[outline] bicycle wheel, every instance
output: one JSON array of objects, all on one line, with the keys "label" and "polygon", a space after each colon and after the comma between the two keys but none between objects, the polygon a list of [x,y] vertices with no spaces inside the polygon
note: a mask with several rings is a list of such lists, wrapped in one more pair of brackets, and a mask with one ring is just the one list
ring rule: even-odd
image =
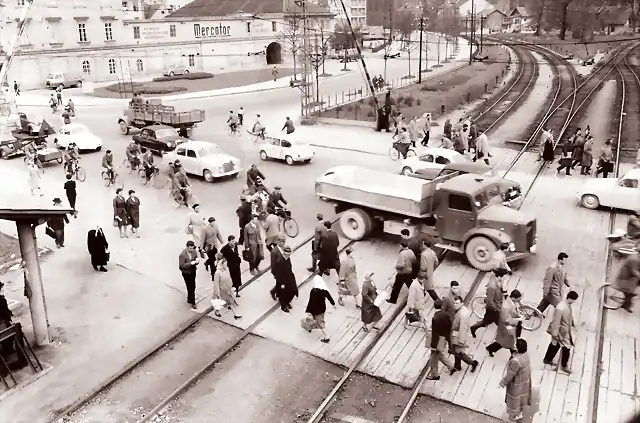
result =
[{"label": "bicycle wheel", "polygon": [[415,149],[412,148],[407,151],[407,157],[409,157],[416,156],[417,154],[415,150]]},{"label": "bicycle wheel", "polygon": [[521,304],[520,309],[525,318],[522,322],[522,329],[529,331],[534,331],[540,328],[544,319],[542,313],[534,307],[530,305],[525,304]]},{"label": "bicycle wheel", "polygon": [[620,291],[614,287],[609,284],[604,284],[600,289],[600,293],[603,297],[603,307],[610,310],[616,310],[622,307],[624,299],[624,294]]},{"label": "bicycle wheel", "polygon": [[131,174],[133,171],[134,170],[132,166],[131,165],[130,161],[126,158],[123,161],[123,167],[127,169],[129,174]]},{"label": "bicycle wheel", "polygon": [[400,157],[400,154],[396,148],[392,147],[389,151],[389,156],[393,161],[397,161]]},{"label": "bicycle wheel", "polygon": [[471,302],[470,305],[471,310],[475,316],[481,319],[484,317],[485,311],[485,297],[483,296],[477,296],[479,297],[474,297]]},{"label": "bicycle wheel", "polygon": [[78,166],[76,170],[76,178],[78,181],[83,182],[86,180],[86,173],[84,169],[82,167]]},{"label": "bicycle wheel", "polygon": [[142,168],[141,167],[138,171],[138,177],[139,177],[142,184],[146,186],[149,181],[146,178],[145,170]]},{"label": "bicycle wheel", "polygon": [[156,174],[153,183],[154,188],[159,189],[161,189],[165,187],[168,182],[168,178],[163,177],[157,173]]},{"label": "bicycle wheel", "polygon": [[114,180],[113,184],[116,188],[120,188],[120,189],[124,188],[124,182],[123,180],[118,173],[115,173],[114,176]]},{"label": "bicycle wheel", "polygon": [[299,227],[297,221],[293,218],[289,218],[284,221],[283,227],[284,225],[284,230],[287,236],[291,238],[295,238],[299,233]]},{"label": "bicycle wheel", "polygon": [[109,177],[107,172],[102,172],[101,175],[103,182],[106,187],[108,187],[111,185],[111,181]]}]

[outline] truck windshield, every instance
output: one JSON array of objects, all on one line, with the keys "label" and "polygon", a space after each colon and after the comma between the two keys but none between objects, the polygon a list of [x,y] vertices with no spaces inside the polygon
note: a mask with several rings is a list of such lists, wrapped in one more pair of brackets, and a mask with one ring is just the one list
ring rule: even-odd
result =
[{"label": "truck windshield", "polygon": [[178,137],[177,131],[175,129],[171,128],[167,128],[165,129],[160,129],[156,131],[155,130],[156,139],[162,139],[167,138]]},{"label": "truck windshield", "polygon": [[475,205],[478,210],[482,209],[488,206],[490,203],[486,192],[482,192],[477,194],[474,198]]}]

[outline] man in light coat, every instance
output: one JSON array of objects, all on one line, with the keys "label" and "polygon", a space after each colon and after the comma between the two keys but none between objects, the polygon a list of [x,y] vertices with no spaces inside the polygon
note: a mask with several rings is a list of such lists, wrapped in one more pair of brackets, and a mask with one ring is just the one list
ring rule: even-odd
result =
[{"label": "man in light coat", "polygon": [[203,228],[202,235],[202,245],[198,246],[200,248],[207,254],[207,259],[204,266],[210,268],[212,279],[215,275],[216,270],[215,261],[215,257],[219,250],[219,246],[223,244],[224,242],[214,217],[209,217],[207,225]]},{"label": "man in light coat", "polygon": [[551,340],[543,360],[544,365],[552,365],[553,360],[558,351],[561,350],[561,367],[564,372],[571,373],[568,365],[571,349],[574,345],[574,340],[572,330],[574,324],[571,305],[578,299],[578,295],[575,291],[571,291],[566,295],[566,300],[562,301],[557,305],[553,315],[553,319],[548,328],[547,333],[551,335]]},{"label": "man in light coat", "polygon": [[423,286],[425,291],[427,292],[434,302],[439,300],[439,297],[435,290],[433,275],[435,270],[439,263],[436,253],[432,250],[430,242],[423,242],[422,249],[419,259],[419,269],[418,278]]},{"label": "man in light coat", "polygon": [[508,349],[513,353],[516,349],[516,338],[518,337],[522,319],[521,318],[519,308],[522,299],[522,295],[519,290],[515,289],[503,303],[495,339],[493,343],[485,348],[492,358],[496,352],[503,348]]},{"label": "man in light coat", "polygon": [[408,248],[408,243],[406,240],[402,240],[400,244],[400,249],[395,267],[396,271],[396,276],[390,296],[386,301],[392,304],[396,304],[399,295],[403,285],[410,286],[413,279],[414,264],[416,260],[414,253]]},{"label": "man in light coat", "polygon": [[244,227],[244,239],[245,253],[250,269],[251,275],[256,275],[259,270],[259,265],[264,257],[262,242],[262,236],[257,214],[252,214],[252,220]]},{"label": "man in light coat", "polygon": [[[425,310],[425,296],[424,287],[421,280],[416,279],[411,282],[408,293],[407,306],[408,310],[416,314],[420,318],[420,322],[426,326],[427,322],[427,314]],[[407,323],[411,323],[409,320]]]},{"label": "man in light coat", "polygon": [[280,218],[275,214],[275,210],[273,208],[269,208],[267,213],[268,213],[263,222],[262,226],[265,231],[265,243],[268,250],[271,251],[276,244],[278,236],[282,233],[282,229],[280,223]]},{"label": "man in light coat", "polygon": [[486,164],[489,165],[489,157],[491,157],[489,149],[489,144],[487,136],[483,129],[478,130],[479,135],[476,140],[475,147],[476,154],[473,161],[483,159]]},{"label": "man in light coat", "polygon": [[454,354],[455,360],[454,366],[458,371],[462,370],[461,365],[463,361],[471,367],[471,372],[475,372],[478,365],[478,361],[473,359],[466,354],[466,350],[469,348],[471,336],[470,324],[471,312],[465,305],[461,297],[456,297],[454,300],[454,308],[457,310],[453,320],[451,336],[451,348]]},{"label": "man in light coat", "polygon": [[550,266],[546,271],[543,283],[543,296],[537,308],[542,313],[545,311],[549,305],[557,306],[557,304],[562,300],[563,294],[562,296],[563,285],[569,287],[569,285],[566,272],[564,268],[568,258],[567,254],[563,252],[560,252],[557,257],[557,261]]}]

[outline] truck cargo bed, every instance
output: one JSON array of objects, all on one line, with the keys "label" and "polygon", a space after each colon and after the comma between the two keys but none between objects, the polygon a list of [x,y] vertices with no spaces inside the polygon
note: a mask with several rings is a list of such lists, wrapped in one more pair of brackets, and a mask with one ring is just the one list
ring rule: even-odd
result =
[{"label": "truck cargo bed", "polygon": [[199,123],[205,120],[205,114],[204,110],[196,109],[181,112],[177,112],[173,106],[167,106],[160,104],[140,104],[138,105],[132,105],[130,109],[130,119],[134,121],[144,121],[149,124],[155,123],[164,124],[170,126],[187,126]]}]

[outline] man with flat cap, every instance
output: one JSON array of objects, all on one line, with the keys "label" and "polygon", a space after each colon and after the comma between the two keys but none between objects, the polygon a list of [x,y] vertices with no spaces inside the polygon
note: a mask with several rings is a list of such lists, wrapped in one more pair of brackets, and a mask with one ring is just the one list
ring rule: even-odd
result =
[{"label": "man with flat cap", "polygon": [[282,194],[282,190],[281,186],[275,186],[274,191],[269,194],[269,198],[267,204],[267,208],[271,207],[275,209],[285,209],[288,203],[284,198]]},{"label": "man with flat cap", "polygon": [[317,264],[320,258],[320,243],[322,239],[326,232],[326,229],[324,223],[324,218],[322,214],[318,213],[316,217],[317,217],[317,223],[315,227],[314,238],[312,242],[312,253],[311,257],[312,259],[312,266],[306,270],[310,272],[316,272]]}]

